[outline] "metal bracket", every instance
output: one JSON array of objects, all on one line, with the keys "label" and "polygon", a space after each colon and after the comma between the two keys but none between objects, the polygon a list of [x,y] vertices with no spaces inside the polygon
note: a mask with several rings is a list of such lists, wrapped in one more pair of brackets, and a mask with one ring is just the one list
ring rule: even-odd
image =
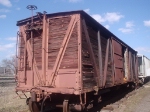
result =
[{"label": "metal bracket", "polygon": [[[26,94],[22,91],[22,94],[19,94],[17,90],[16,93],[20,98],[21,99],[27,99],[27,98]],[[26,97],[24,98],[20,97],[23,95]]]}]

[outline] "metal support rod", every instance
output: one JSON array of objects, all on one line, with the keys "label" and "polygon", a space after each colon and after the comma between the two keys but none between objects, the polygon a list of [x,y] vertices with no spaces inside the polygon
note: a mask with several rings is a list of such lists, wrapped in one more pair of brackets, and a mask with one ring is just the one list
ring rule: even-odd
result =
[{"label": "metal support rod", "polygon": [[31,10],[32,14],[31,18],[32,22],[33,25],[33,10]]},{"label": "metal support rod", "polygon": [[31,22],[33,25],[33,10],[36,10],[37,8],[37,6],[33,5],[28,5],[26,8],[30,10],[31,10]]},{"label": "metal support rod", "polygon": [[46,95],[42,102],[41,107],[41,112],[44,112],[44,107],[43,109],[44,105],[45,100],[49,97],[47,96]]},{"label": "metal support rod", "polygon": [[34,57],[34,52],[33,48],[34,50],[33,41],[33,32],[31,30],[31,44],[32,56],[31,69],[32,67],[32,84],[34,87],[34,72],[33,68],[34,64],[33,66],[34,60],[33,61]]},{"label": "metal support rod", "polygon": [[80,96],[80,104],[83,104],[82,98],[82,94],[80,92],[79,98]]},{"label": "metal support rod", "polygon": [[25,41],[24,48],[24,80],[26,86],[26,59],[27,55],[26,57],[27,53],[26,49],[27,47],[27,37],[25,37],[24,43]]},{"label": "metal support rod", "polygon": [[98,31],[98,35],[97,33],[98,37],[98,53],[99,67],[99,71],[100,75],[99,73],[100,77],[100,82],[101,80],[100,85],[101,88],[103,84],[102,83],[103,77],[102,64],[102,55],[101,44],[100,31],[99,29]]},{"label": "metal support rod", "polygon": [[15,65],[16,63],[15,71],[15,75],[17,75],[17,67],[18,63],[17,65],[18,52],[18,42],[19,32],[18,30],[17,34],[16,47],[16,56]]},{"label": "metal support rod", "polygon": [[[31,67],[32,69],[32,86],[34,86],[34,72],[33,68],[34,56],[34,52],[33,48],[34,50],[33,41],[33,31],[31,29],[31,43],[32,57]],[[31,10],[32,15],[31,18],[31,27],[33,27],[33,10],[36,10],[37,8],[37,6],[33,5],[29,5],[28,4],[27,9]]]},{"label": "metal support rod", "polygon": [[105,60],[104,71],[104,75],[103,86],[105,86],[107,74],[108,63],[108,59],[109,49],[109,42],[110,40],[108,38],[107,43],[106,51]]},{"label": "metal support rod", "polygon": [[[16,56],[18,59],[18,63],[16,58],[16,62],[17,66],[16,72],[17,71],[20,69],[21,64],[20,63],[21,61],[20,56],[20,52],[18,52],[21,50],[17,48],[18,46],[19,48],[20,42],[21,40],[19,30],[17,34],[17,38],[16,49]],[[19,79],[20,79],[20,75],[16,73],[17,77],[16,77],[18,81],[17,86],[20,86]],[[17,57],[17,55],[18,55],[18,56]],[[19,50],[19,51],[18,51],[18,50]]]}]

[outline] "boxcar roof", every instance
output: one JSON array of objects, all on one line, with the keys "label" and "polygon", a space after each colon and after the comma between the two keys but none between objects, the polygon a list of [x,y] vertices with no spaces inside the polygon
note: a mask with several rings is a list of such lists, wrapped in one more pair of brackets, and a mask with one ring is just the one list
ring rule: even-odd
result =
[{"label": "boxcar roof", "polygon": [[149,61],[150,59],[148,57],[142,54],[137,54],[138,57],[144,57],[148,59]]},{"label": "boxcar roof", "polygon": [[[78,10],[76,11],[71,11],[65,12],[61,12],[49,14],[47,14],[47,17],[53,17],[61,15],[78,14],[76,13],[79,13],[80,14],[90,21],[98,28],[103,31],[108,33],[108,34],[112,36],[122,44],[126,46],[132,50],[132,51],[137,52],[128,45],[121,40],[107,29],[98,22],[85,12],[82,10]],[[24,20],[17,21],[17,26],[22,26],[20,25],[26,24],[26,23],[31,21],[31,16],[30,18],[22,19]],[[33,19],[35,20],[39,20],[39,17],[38,16],[34,16]]]}]

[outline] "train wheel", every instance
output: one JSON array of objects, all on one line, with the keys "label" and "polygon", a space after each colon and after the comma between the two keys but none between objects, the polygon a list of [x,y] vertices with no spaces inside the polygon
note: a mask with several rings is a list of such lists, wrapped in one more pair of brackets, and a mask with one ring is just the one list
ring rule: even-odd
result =
[{"label": "train wheel", "polygon": [[64,100],[63,103],[63,112],[69,112],[69,105],[68,100]]},{"label": "train wheel", "polygon": [[139,82],[139,83],[141,87],[144,83],[144,79],[142,78],[138,80],[140,81]]},{"label": "train wheel", "polygon": [[33,102],[32,103],[31,98],[29,98],[28,107],[29,105],[29,110],[32,112],[40,112],[40,110],[39,106],[37,102]]}]

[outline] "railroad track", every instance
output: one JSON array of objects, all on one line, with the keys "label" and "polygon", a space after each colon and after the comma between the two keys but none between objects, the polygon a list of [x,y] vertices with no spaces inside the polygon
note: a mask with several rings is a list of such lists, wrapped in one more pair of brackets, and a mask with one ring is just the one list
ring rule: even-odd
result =
[{"label": "railroad track", "polygon": [[15,77],[13,76],[0,76],[0,86],[4,86],[13,85],[15,84]]}]

